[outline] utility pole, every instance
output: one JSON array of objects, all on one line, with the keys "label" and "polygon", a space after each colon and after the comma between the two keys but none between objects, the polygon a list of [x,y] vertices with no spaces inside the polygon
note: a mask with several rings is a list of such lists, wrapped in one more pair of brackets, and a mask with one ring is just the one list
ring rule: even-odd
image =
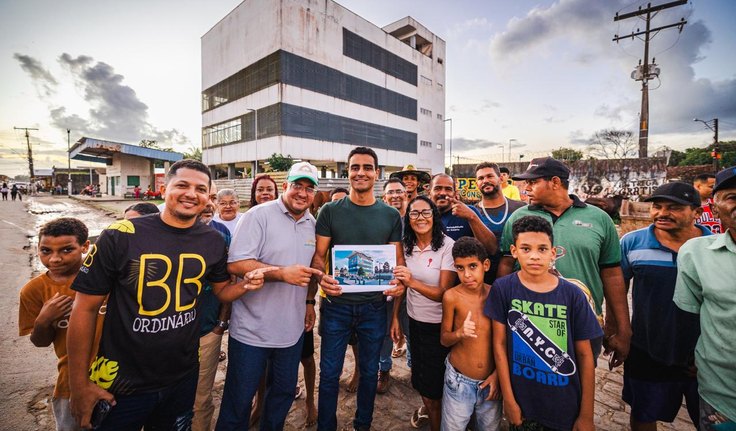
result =
[{"label": "utility pole", "polygon": [[72,183],[71,174],[70,153],[70,129],[67,129],[68,145],[68,179],[67,183],[68,189],[68,196],[72,197]]},{"label": "utility pole", "polygon": [[655,58],[650,66],[649,61],[649,43],[653,37],[657,35],[660,31],[669,28],[678,27],[680,33],[687,22],[682,18],[679,22],[655,28],[651,28],[651,21],[653,17],[657,15],[659,11],[670,8],[687,4],[688,0],[679,0],[668,3],[652,7],[651,3],[647,3],[647,8],[643,9],[640,6],[637,11],[619,15],[617,12],[614,18],[614,22],[634,17],[645,15],[646,28],[643,32],[637,28],[636,32],[624,36],[614,35],[613,41],[617,42],[622,39],[631,38],[632,40],[636,37],[644,35],[644,54],[643,65],[641,62],[631,75],[633,80],[642,81],[642,98],[639,128],[639,158],[646,158],[648,154],[649,107],[648,81],[653,78],[659,76],[660,69],[657,67]]},{"label": "utility pole", "polygon": [[717,117],[709,121],[706,121],[695,118],[693,121],[702,123],[709,129],[714,132],[713,145],[713,149],[711,154],[713,159],[713,168],[716,174],[719,170],[719,161],[722,156],[721,156],[719,148],[718,132],[719,130],[719,121]]},{"label": "utility pole", "polygon": [[33,184],[34,172],[32,149],[29,137],[29,130],[39,130],[35,128],[13,127],[16,130],[24,130],[27,143],[27,151],[28,155],[27,155],[29,167],[29,174],[30,172],[29,181],[29,187],[32,191],[36,189]]}]

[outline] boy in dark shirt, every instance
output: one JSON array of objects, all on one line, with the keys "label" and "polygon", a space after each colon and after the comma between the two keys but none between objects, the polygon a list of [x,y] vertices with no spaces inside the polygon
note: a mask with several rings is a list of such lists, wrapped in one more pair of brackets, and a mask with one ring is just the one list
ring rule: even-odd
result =
[{"label": "boy in dark shirt", "polygon": [[521,270],[496,280],[486,303],[485,312],[493,321],[493,349],[504,401],[504,410],[513,430],[544,430],[548,429],[567,430],[594,430],[593,417],[594,391],[594,362],[590,340],[602,336],[602,331],[586,298],[579,287],[550,273],[549,268],[555,257],[552,226],[539,216],[525,216],[514,222],[512,231],[514,243],[511,247],[511,252],[521,265]]}]

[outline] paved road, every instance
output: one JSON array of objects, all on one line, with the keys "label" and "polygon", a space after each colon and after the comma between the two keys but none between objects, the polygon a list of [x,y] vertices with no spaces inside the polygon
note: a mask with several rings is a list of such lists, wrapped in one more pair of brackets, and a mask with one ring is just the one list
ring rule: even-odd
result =
[{"label": "paved road", "polygon": [[[32,199],[30,204],[36,215],[27,211],[28,202],[0,202],[0,269],[5,281],[0,292],[0,308],[3,312],[0,333],[0,360],[3,366],[0,376],[0,411],[2,418],[0,429],[17,430],[54,430],[53,422],[48,401],[55,379],[55,358],[51,348],[41,349],[33,347],[27,337],[21,338],[17,335],[18,290],[32,275],[30,247],[36,226],[44,220],[64,214],[82,217],[94,230],[106,225],[127,206],[130,202],[91,201],[81,202],[47,196]],[[421,402],[418,396],[411,388],[404,356],[394,363],[392,386],[387,394],[377,396],[373,428],[377,430],[411,430],[408,420],[413,410]],[[599,430],[628,430],[629,408],[621,400],[622,370],[608,371],[606,362],[602,359],[596,372],[595,423]],[[339,428],[349,430],[355,406],[355,395],[343,391],[353,365],[352,354],[347,354],[338,409]],[[305,415],[303,398],[294,403],[287,419],[286,430],[304,430]],[[693,430],[684,407],[673,424],[660,424],[659,430]],[[224,379],[226,362],[221,362],[215,386],[215,398],[219,403]],[[315,339],[318,362],[319,342],[318,335]],[[90,210],[89,204],[93,205],[99,210]],[[304,384],[300,369],[300,384]]]}]

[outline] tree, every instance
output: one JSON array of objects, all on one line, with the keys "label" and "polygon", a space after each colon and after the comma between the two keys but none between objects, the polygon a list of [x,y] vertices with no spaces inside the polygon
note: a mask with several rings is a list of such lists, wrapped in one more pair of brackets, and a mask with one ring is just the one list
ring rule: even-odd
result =
[{"label": "tree", "polygon": [[294,163],[293,159],[290,155],[284,156],[280,154],[273,153],[271,157],[267,159],[271,171],[280,172],[284,171],[288,171]]},{"label": "tree", "polygon": [[139,146],[145,148],[156,149],[160,149],[160,147],[157,141],[155,140],[151,140],[143,139],[139,142]]},{"label": "tree", "polygon": [[200,147],[190,146],[190,147],[184,154],[184,158],[188,159],[192,159],[200,161],[202,161],[202,151]]},{"label": "tree", "polygon": [[574,162],[582,159],[583,155],[582,151],[576,150],[571,148],[561,147],[556,150],[552,150],[552,157],[555,159],[567,162]]},{"label": "tree", "polygon": [[589,154],[597,158],[606,159],[616,159],[636,157],[638,154],[638,143],[634,138],[633,132],[624,130],[610,129],[604,129],[594,133],[594,134],[589,140],[588,150]]},{"label": "tree", "polygon": [[[712,144],[705,148],[689,148],[684,151],[683,156],[678,163],[679,166],[687,166],[711,164],[713,161],[712,154],[714,146]],[[736,141],[729,141],[727,142],[719,142],[719,150],[721,157],[719,164],[722,167],[727,167],[736,165]]]}]

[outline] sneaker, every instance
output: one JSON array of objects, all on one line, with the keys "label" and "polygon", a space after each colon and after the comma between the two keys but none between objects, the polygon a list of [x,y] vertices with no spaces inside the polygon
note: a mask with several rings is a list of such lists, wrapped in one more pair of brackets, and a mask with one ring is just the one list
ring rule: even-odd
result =
[{"label": "sneaker", "polygon": [[388,371],[379,371],[378,376],[377,394],[383,394],[387,392],[389,388],[390,384],[390,370]]}]

